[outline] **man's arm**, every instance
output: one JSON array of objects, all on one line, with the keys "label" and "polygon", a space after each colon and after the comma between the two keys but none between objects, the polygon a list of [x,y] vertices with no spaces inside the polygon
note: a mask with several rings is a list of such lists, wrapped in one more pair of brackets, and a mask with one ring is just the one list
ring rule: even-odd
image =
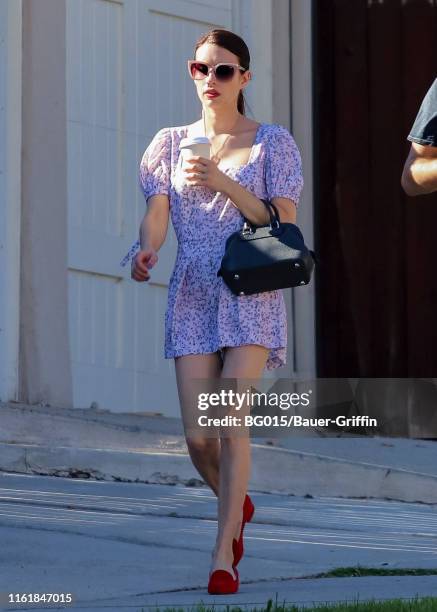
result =
[{"label": "man's arm", "polygon": [[405,163],[402,175],[401,184],[407,195],[414,196],[432,193],[437,190],[437,147],[431,146],[425,146],[412,142],[409,154]]}]

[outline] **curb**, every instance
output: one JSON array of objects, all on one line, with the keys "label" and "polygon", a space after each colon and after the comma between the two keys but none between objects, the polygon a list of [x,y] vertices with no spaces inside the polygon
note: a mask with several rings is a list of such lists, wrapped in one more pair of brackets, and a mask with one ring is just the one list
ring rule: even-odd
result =
[{"label": "curb", "polygon": [[431,504],[437,503],[437,476],[374,464],[352,461],[323,455],[285,449],[267,447],[260,445],[252,445],[252,476],[251,483],[264,487],[271,493],[296,495],[300,496],[311,495],[318,497],[336,497],[371,498]]},{"label": "curb", "polygon": [[[251,444],[252,460],[249,490],[267,493],[301,496],[371,498],[431,504],[437,504],[437,477],[427,474],[360,462],[356,462],[300,451],[295,451],[256,444]],[[206,486],[195,469],[188,453],[155,451],[151,449],[139,452],[118,450],[0,443],[0,471],[27,474],[50,475],[64,477],[156,484],[182,484],[186,486]]]}]

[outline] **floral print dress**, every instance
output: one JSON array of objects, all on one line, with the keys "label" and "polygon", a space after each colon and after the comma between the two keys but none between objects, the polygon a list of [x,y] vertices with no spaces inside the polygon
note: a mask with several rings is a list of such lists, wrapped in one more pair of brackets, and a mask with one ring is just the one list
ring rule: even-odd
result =
[{"label": "floral print dress", "polygon": [[[266,364],[267,371],[286,365],[287,331],[286,308],[282,289],[243,296],[235,296],[217,273],[224,253],[226,240],[231,233],[242,228],[244,221],[242,213],[227,196],[204,186],[185,184],[178,166],[180,140],[187,136],[188,126],[162,128],[158,131],[145,151],[140,164],[140,182],[145,199],[155,194],[168,194],[171,219],[178,243],[176,259],[169,283],[167,306],[165,314],[165,334],[164,355],[166,359],[189,354],[213,353],[224,348],[249,344],[260,344],[270,349]],[[270,199],[276,196],[292,199],[297,206],[303,185],[300,153],[292,136],[286,128],[278,124],[261,123],[258,127],[248,162],[243,165],[221,168],[225,173],[259,198]],[[138,239],[121,262],[122,267],[133,257],[140,247]]]}]

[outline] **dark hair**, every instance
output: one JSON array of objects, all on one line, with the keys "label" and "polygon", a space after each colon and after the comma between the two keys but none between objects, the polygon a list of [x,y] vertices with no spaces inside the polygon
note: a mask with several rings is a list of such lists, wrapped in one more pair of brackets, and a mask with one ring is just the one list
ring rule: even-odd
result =
[{"label": "dark hair", "polygon": [[[194,53],[194,58],[199,47],[206,43],[213,44],[222,47],[235,54],[238,58],[238,63],[247,70],[249,69],[250,61],[250,55],[248,47],[242,38],[236,34],[228,30],[220,29],[213,29],[200,37],[196,43]],[[245,115],[245,102],[243,90],[240,90],[237,102],[237,108],[240,113]]]}]

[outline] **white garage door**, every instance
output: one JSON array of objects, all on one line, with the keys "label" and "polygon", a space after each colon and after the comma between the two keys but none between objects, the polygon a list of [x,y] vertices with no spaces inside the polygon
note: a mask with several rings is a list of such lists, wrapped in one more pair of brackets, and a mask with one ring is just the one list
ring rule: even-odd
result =
[{"label": "white garage door", "polygon": [[214,27],[233,28],[232,0],[158,0],[67,0],[68,173],[70,330],[75,406],[84,407],[95,401],[103,408],[119,412],[158,411],[168,415],[179,415],[173,360],[164,360],[164,318],[169,280],[176,253],[176,239],[171,224],[151,283],[137,283],[129,278],[130,270],[119,266],[119,261],[138,235],[138,229],[145,210],[145,202],[138,183],[138,167],[143,152],[153,136],[161,127],[188,124],[199,117],[200,105],[186,69],[186,60],[192,56],[194,44],[200,34]]}]

